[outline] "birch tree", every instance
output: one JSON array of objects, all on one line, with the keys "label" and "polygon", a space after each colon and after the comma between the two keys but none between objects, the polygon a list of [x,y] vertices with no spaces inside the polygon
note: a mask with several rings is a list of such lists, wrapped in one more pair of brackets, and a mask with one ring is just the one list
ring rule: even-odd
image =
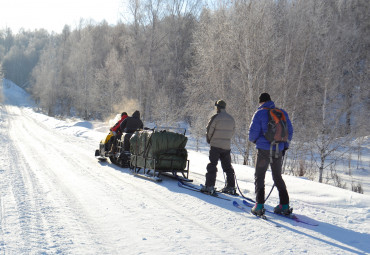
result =
[{"label": "birch tree", "polygon": [[58,89],[56,81],[57,59],[57,50],[53,46],[53,42],[51,41],[47,48],[41,56],[38,64],[33,70],[32,75],[34,79],[32,89],[33,96],[42,108],[46,110],[48,116],[54,116],[57,99]]}]

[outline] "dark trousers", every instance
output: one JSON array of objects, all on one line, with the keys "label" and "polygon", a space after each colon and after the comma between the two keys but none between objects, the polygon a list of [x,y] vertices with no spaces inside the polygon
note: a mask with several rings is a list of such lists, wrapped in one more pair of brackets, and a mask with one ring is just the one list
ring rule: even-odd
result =
[{"label": "dark trousers", "polygon": [[[270,150],[264,150],[258,149],[256,164],[255,175],[255,184],[256,202],[261,204],[265,204],[265,175],[268,167],[270,163]],[[271,165],[272,176],[274,183],[277,188],[279,192],[280,204],[289,204],[289,198],[285,183],[281,176],[282,168],[282,155],[280,151],[278,157],[279,158],[272,157],[273,161]],[[275,153],[275,151],[272,152]]]},{"label": "dark trousers", "polygon": [[133,133],[125,133],[123,134],[121,139],[123,139],[123,150],[126,151],[130,151],[130,138],[132,137]]},{"label": "dark trousers", "polygon": [[223,170],[226,174],[227,178],[227,186],[230,187],[235,187],[235,177],[234,170],[231,164],[231,156],[230,154],[231,150],[226,150],[219,148],[215,147],[211,147],[209,152],[209,156],[210,162],[207,166],[206,181],[205,185],[208,186],[215,186],[216,177],[217,173],[217,165],[219,160],[221,160],[221,165]]}]

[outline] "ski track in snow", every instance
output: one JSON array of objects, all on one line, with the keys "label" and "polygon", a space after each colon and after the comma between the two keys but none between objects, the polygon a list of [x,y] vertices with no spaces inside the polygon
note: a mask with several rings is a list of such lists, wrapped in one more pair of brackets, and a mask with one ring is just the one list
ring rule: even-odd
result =
[{"label": "ski track in snow", "polygon": [[[21,252],[28,253],[37,250],[44,250],[59,253],[77,252],[72,248],[79,245],[86,252],[90,246],[95,247],[97,243],[106,244],[99,253],[112,253],[109,247],[115,247],[116,242],[122,242],[122,247],[118,247],[118,250],[131,249],[125,246],[121,236],[131,236],[136,233],[131,233],[137,226],[128,227],[124,230],[120,228],[116,233],[111,233],[113,238],[119,236],[121,240],[103,240],[110,235],[97,236],[93,233],[104,233],[104,223],[94,221],[84,206],[93,206],[92,211],[101,211],[104,207],[113,205],[96,204],[94,197],[90,198],[85,196],[81,198],[77,197],[87,192],[75,186],[76,192],[70,193],[71,187],[64,187],[70,183],[66,173],[73,175],[78,175],[79,180],[88,176],[91,182],[105,189],[104,197],[114,198],[114,206],[125,210],[125,203],[119,199],[123,189],[134,190],[135,194],[126,191],[123,195],[144,201],[139,204],[138,208],[145,208],[153,206],[164,211],[162,215],[153,215],[155,219],[162,216],[164,222],[170,220],[179,225],[185,220],[189,226],[196,226],[192,233],[201,232],[195,235],[207,236],[212,233],[210,237],[205,240],[191,240],[192,244],[201,248],[201,242],[230,243],[229,248],[225,252],[231,254],[241,254],[245,248],[234,241],[233,235],[224,235],[221,231],[212,229],[207,223],[195,222],[184,214],[181,208],[177,208],[168,203],[168,196],[163,199],[156,194],[155,189],[162,186],[130,176],[119,171],[99,172],[92,170],[91,163],[95,169],[97,162],[91,156],[77,151],[78,146],[70,137],[56,136],[44,126],[27,116],[27,112],[20,113],[18,108],[8,107],[8,115],[27,117],[21,121],[12,120],[9,136],[15,138],[14,144],[9,144],[9,154],[12,155],[10,165],[17,167],[11,169],[13,193],[15,207],[14,211],[20,213],[18,225],[19,239],[24,240],[22,246],[27,248]],[[144,233],[141,241],[150,239],[157,240],[156,242],[172,242],[168,246],[168,252],[174,252],[171,247],[175,247],[185,254],[189,254],[182,240],[172,240],[166,236],[166,229],[162,230],[162,226],[155,226],[156,221],[152,221],[149,211],[142,220],[144,225],[148,224],[150,233],[154,231],[155,235],[150,238]],[[136,213],[137,208],[131,208],[132,212],[119,216],[129,221],[130,215]],[[48,193],[56,193],[57,201],[47,199]],[[72,242],[78,236],[88,236],[82,240]],[[63,218],[68,218],[72,223],[66,226]],[[82,232],[74,237],[68,236],[69,232],[74,233]],[[134,182],[125,181],[126,177],[135,178]],[[26,158],[18,154],[18,150],[29,156]],[[89,199],[92,201],[80,206],[76,201],[83,203]],[[177,230],[178,235],[181,235],[182,231],[180,226]],[[191,236],[186,233],[184,238],[190,240]],[[40,183],[50,179],[52,183]],[[155,191],[145,187],[149,184]],[[156,252],[167,252],[162,248]],[[61,213],[60,219],[53,219]],[[17,248],[7,247],[10,251]],[[90,229],[93,225],[98,229]],[[60,208],[62,203],[66,208]],[[113,231],[109,227],[106,231]],[[63,174],[57,178],[61,171]],[[47,155],[53,155],[50,159]],[[122,231],[128,232],[123,235]],[[86,188],[87,184],[81,186]],[[61,181],[62,177],[66,181]],[[155,242],[152,247],[156,247]],[[30,156],[29,151],[33,152]],[[241,246],[237,249],[233,248]]]},{"label": "ski track in snow", "polygon": [[[66,131],[72,128],[62,123],[56,127],[47,123],[51,118],[34,112],[31,108],[20,107],[16,104],[0,105],[0,141],[4,151],[0,156],[0,255],[5,254],[254,254],[370,254],[369,204],[358,194],[351,195],[350,202],[359,208],[352,208],[350,204],[343,209],[340,205],[344,201],[332,196],[336,201],[332,202],[328,199],[321,202],[315,196],[314,203],[306,196],[315,194],[298,193],[295,189],[303,189],[302,183],[307,184],[305,180],[295,179],[297,188],[291,184],[295,210],[299,216],[318,221],[320,225],[316,227],[308,226],[275,216],[270,216],[271,220],[282,226],[277,228],[233,207],[232,203],[199,193],[179,188],[177,182],[167,177],[163,177],[163,183],[156,183],[133,176],[128,169],[123,169],[107,162],[98,162],[93,156],[99,142],[87,137],[83,128],[76,128],[74,135]],[[190,152],[190,174],[195,183],[204,183],[205,167],[208,157],[202,157],[202,162],[191,160],[197,157],[194,152]],[[242,168],[236,167],[236,173],[241,190],[245,195],[253,198],[253,175]],[[218,171],[217,185],[220,189],[223,185],[222,171]],[[271,180],[266,178],[266,193],[270,190]],[[277,204],[277,196],[271,196],[269,204]],[[339,190],[330,186],[326,189]],[[357,212],[361,217],[352,216]],[[314,193],[314,188],[310,188],[310,193]],[[307,198],[299,200],[300,195]],[[339,203],[337,207],[330,203]],[[299,212],[307,213],[304,217]]]}]

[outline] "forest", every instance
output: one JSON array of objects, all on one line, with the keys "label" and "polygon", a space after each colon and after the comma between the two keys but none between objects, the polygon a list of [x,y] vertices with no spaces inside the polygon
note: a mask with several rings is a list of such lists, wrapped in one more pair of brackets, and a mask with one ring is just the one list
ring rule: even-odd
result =
[{"label": "forest", "polygon": [[[362,193],[361,182],[345,183],[337,173],[338,166],[344,167],[348,176],[361,166],[361,145],[370,133],[368,123],[370,107],[369,73],[370,39],[370,2],[366,0],[254,0],[218,1],[211,6],[199,0],[129,0],[129,17],[113,26],[103,22],[97,23],[90,20],[81,20],[79,25],[73,28],[66,25],[61,33],[50,33],[43,29],[28,31],[22,29],[15,33],[8,28],[0,29],[0,76],[13,81],[31,94],[40,110],[51,116],[62,118],[74,116],[88,120],[106,120],[123,111],[132,114],[134,110],[141,110],[143,122],[169,126],[186,125],[192,135],[200,144],[205,142],[205,128],[210,117],[215,113],[214,102],[220,98],[227,102],[227,110],[237,121],[237,129],[233,141],[234,163],[254,165],[255,146],[248,141],[248,130],[252,117],[258,106],[258,94],[268,91],[277,107],[287,110],[294,127],[294,136],[284,164],[285,173],[328,183]],[[355,157],[357,164],[352,163]]]}]

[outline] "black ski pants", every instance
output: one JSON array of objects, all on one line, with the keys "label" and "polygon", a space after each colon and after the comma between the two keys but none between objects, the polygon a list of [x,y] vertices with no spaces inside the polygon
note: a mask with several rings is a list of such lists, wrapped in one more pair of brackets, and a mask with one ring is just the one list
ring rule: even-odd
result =
[{"label": "black ski pants", "polygon": [[[256,202],[261,204],[265,204],[265,175],[267,170],[270,163],[270,150],[264,150],[258,149],[257,157],[256,161],[255,178],[255,184]],[[271,164],[271,169],[273,181],[279,192],[280,204],[289,204],[289,198],[286,186],[281,174],[282,170],[282,154],[280,150],[278,158],[272,157],[273,162]],[[275,151],[273,151],[273,152],[275,156]]]},{"label": "black ski pants", "polygon": [[221,161],[221,165],[223,170],[226,174],[227,178],[227,186],[230,187],[235,187],[235,175],[234,170],[231,164],[231,156],[230,154],[231,150],[227,150],[211,146],[209,153],[209,156],[210,162],[207,166],[206,181],[205,185],[208,186],[215,186],[217,171],[217,165],[219,160]]}]

